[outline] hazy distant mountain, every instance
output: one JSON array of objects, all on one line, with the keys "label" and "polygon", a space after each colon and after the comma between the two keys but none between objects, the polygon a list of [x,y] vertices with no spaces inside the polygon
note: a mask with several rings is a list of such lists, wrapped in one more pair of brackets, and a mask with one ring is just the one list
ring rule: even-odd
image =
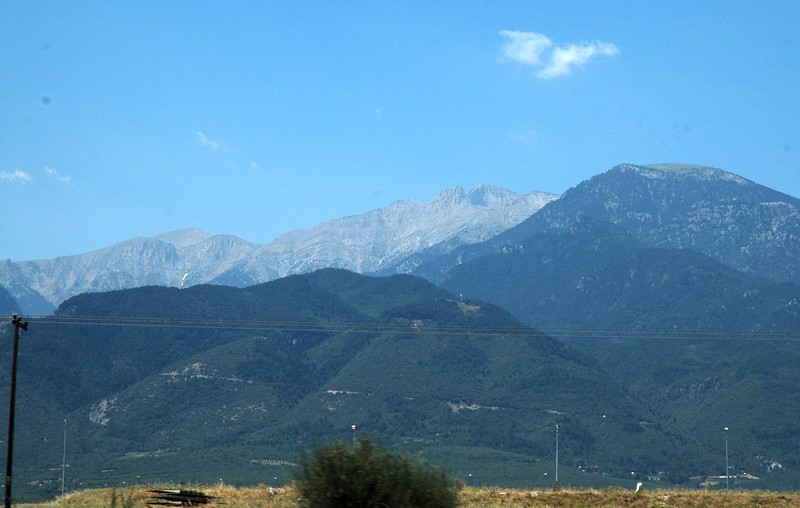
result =
[{"label": "hazy distant mountain", "polygon": [[18,304],[11,294],[4,287],[0,286],[0,316],[5,315],[16,314],[20,313],[20,308]]},{"label": "hazy distant mountain", "polygon": [[400,201],[365,214],[337,219],[309,229],[291,232],[266,245],[259,246],[252,256],[241,260],[232,268],[216,277],[213,282],[243,285],[265,281],[291,274],[308,272],[327,267],[348,269],[357,273],[376,272],[391,266],[415,253],[427,250],[436,250],[443,254],[461,245],[478,242],[492,237],[523,221],[558,196],[549,193],[537,192],[521,195],[494,186],[479,186],[466,194],[460,186],[444,191],[425,205],[411,200]]},{"label": "hazy distant mountain", "polygon": [[7,287],[25,312],[31,314],[49,314],[61,301],[76,294],[153,285],[182,287],[205,283],[213,283],[243,286],[267,281],[291,274],[308,272],[325,267],[343,268],[360,273],[377,271],[419,251],[430,249],[442,254],[462,244],[483,241],[521,222],[557,196],[541,192],[520,195],[497,187],[480,186],[467,193],[460,187],[444,191],[426,204],[406,200],[360,215],[333,220],[309,229],[291,232],[268,244],[253,244],[230,235],[212,235],[196,229],[171,232],[149,238],[136,238],[90,253],[39,261],[0,262],[0,283]]},{"label": "hazy distant mountain", "polygon": [[692,250],[706,254],[736,269],[776,280],[800,282],[800,199],[773,190],[723,170],[704,166],[679,164],[661,164],[640,166],[623,164],[581,183],[519,225],[484,243],[460,248],[418,269],[416,273],[437,281],[450,267],[481,255],[508,248],[536,233],[551,231],[563,231],[581,218],[592,218],[617,224],[638,238],[652,244]]}]

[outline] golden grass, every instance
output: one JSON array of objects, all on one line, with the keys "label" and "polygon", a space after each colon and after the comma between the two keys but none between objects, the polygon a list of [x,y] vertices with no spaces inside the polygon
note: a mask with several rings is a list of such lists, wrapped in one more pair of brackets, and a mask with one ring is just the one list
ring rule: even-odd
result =
[{"label": "golden grass", "polygon": [[463,507],[498,507],[575,508],[619,508],[623,507],[640,508],[697,508],[788,507],[800,507],[800,493],[767,492],[761,491],[733,491],[729,493],[722,491],[666,490],[643,491],[638,493],[618,488],[598,490],[563,490],[556,492],[548,490],[510,490],[491,488],[473,488],[463,490],[459,496]]},{"label": "golden grass", "polygon": [[[563,490],[556,492],[548,490],[524,490],[489,488],[465,488],[459,492],[460,506],[471,508],[492,508],[496,507],[517,508],[706,508],[742,508],[747,507],[786,508],[800,506],[800,492],[730,491],[654,490],[637,493],[619,488],[586,490]],[[212,508],[219,506],[226,508],[294,508],[298,506],[296,492],[290,488],[275,488],[271,494],[266,486],[241,488],[226,486],[187,486],[186,489],[198,490],[220,499],[221,503],[206,505]],[[116,508],[143,507],[151,496],[146,487],[127,487],[115,489],[110,488],[89,490],[72,493],[50,502],[35,504],[14,504],[20,508],[58,508],[62,507],[99,508]]]}]

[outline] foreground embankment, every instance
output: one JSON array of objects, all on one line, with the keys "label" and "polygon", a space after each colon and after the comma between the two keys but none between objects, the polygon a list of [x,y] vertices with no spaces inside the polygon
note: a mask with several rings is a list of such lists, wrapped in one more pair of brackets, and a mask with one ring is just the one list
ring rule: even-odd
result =
[{"label": "foreground embankment", "polygon": [[[465,488],[459,491],[460,505],[464,507],[485,508],[499,507],[516,508],[528,507],[535,508],[702,508],[710,507],[725,508],[760,507],[765,508],[800,507],[800,492],[732,491],[659,490],[636,492],[616,488],[597,490],[563,490],[556,492],[548,490],[523,490],[488,488]],[[223,486],[191,486],[185,487],[161,486],[162,489],[183,489],[201,492],[211,497],[208,507],[223,506],[227,508],[294,508],[298,506],[296,492],[289,488],[271,488],[266,486],[242,488]],[[61,498],[46,503],[14,504],[20,508],[51,508],[70,507],[93,508],[129,508],[145,506],[154,496],[149,487],[117,488],[96,489],[70,493]]]}]

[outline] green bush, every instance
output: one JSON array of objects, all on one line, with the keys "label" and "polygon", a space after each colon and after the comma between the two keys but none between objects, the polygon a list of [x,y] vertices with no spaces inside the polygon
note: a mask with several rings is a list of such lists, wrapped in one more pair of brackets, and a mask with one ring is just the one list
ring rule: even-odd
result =
[{"label": "green bush", "polygon": [[444,472],[403,454],[394,453],[377,446],[369,438],[358,442],[356,446],[340,441],[316,449],[302,458],[296,483],[300,496],[300,505],[308,507],[455,507],[458,501],[453,486]]}]

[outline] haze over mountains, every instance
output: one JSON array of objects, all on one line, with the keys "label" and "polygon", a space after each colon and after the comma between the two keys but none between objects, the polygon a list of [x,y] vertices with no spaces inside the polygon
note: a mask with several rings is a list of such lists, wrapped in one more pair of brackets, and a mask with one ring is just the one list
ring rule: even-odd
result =
[{"label": "haze over mountains", "polygon": [[417,264],[407,258],[425,252],[428,258],[445,253],[460,245],[485,240],[521,222],[557,196],[542,191],[522,195],[486,184],[465,193],[461,186],[446,190],[425,204],[406,200],[360,215],[336,219],[309,229],[290,232],[268,244],[257,245],[230,235],[212,235],[195,229],[167,233],[149,238],[137,238],[85,254],[34,261],[0,261],[0,285],[8,289],[24,312],[30,314],[48,314],[67,298],[83,292],[95,292],[151,285],[182,287],[205,283],[245,286],[326,267],[344,268],[359,273],[387,270],[405,273]]},{"label": "haze over mountains", "polygon": [[[426,205],[406,202],[287,235],[264,247],[192,230],[127,242],[85,256],[106,268],[82,279],[79,265],[58,273],[100,287],[141,283],[170,272],[172,288],[148,287],[74,296],[61,303],[54,317],[33,322],[26,352],[38,362],[27,364],[28,427],[24,439],[30,451],[28,475],[53,480],[43,468],[63,414],[67,413],[81,436],[74,467],[87,479],[126,477],[138,470],[184,471],[182,464],[204,460],[209,479],[221,468],[243,481],[263,481],[264,465],[279,464],[276,475],[285,475],[299,442],[341,438],[353,422],[385,435],[393,444],[437,458],[462,475],[479,470],[475,483],[546,485],[545,472],[552,471],[551,432],[557,422],[563,430],[565,478],[580,485],[621,484],[635,480],[697,486],[709,476],[719,475],[721,430],[728,426],[734,451],[730,473],[738,487],[787,488],[800,482],[800,452],[797,448],[800,373],[799,200],[719,169],[684,164],[637,165],[623,164],[577,185],[559,197],[537,193],[521,197],[492,187],[446,191]],[[367,277],[339,270],[312,271],[326,260],[329,267],[372,273],[412,272],[416,276]],[[42,262],[4,263],[4,274],[33,273]],[[253,285],[257,277],[271,277],[279,268],[304,273]],[[201,262],[190,270],[179,261],[190,255]],[[245,288],[192,284],[201,279]]]}]

